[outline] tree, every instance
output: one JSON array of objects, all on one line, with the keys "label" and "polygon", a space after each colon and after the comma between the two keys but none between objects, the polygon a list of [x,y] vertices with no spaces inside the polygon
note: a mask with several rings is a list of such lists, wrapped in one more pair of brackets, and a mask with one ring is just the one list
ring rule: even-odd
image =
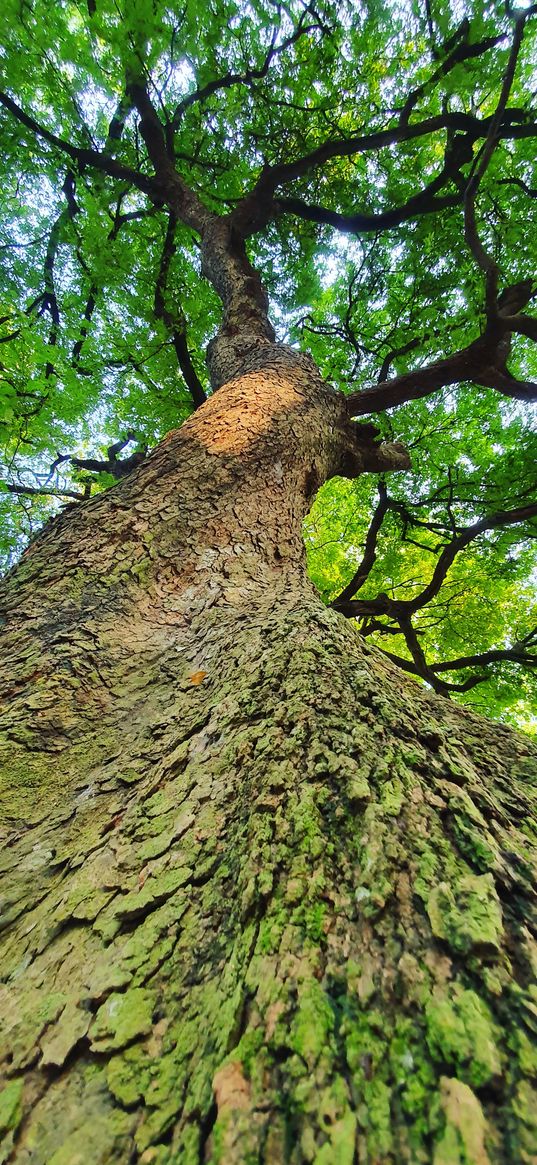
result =
[{"label": "tree", "polygon": [[[537,512],[526,407],[533,399],[532,146],[537,132],[528,83],[534,61],[534,7],[470,6],[455,28],[448,8],[266,3],[173,11],[156,0],[124,8],[104,0],[48,6],[8,4],[2,125],[9,233],[2,358],[8,464],[4,509],[16,536],[22,511],[43,518],[50,499],[69,502],[33,539],[3,585],[4,930],[0,1115],[5,1161],[66,1165],[77,1162],[283,1162],[478,1165],[536,1160],[535,746],[529,738],[453,703],[482,689],[487,708],[501,711],[534,664],[535,629],[523,602]],[[313,509],[305,533],[325,604],[306,574],[302,522],[325,481],[325,510]]]}]

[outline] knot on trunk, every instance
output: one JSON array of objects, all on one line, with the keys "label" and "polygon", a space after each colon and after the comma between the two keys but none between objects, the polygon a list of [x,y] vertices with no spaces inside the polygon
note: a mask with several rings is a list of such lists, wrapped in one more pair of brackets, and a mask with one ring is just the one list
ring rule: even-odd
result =
[{"label": "knot on trunk", "polygon": [[348,444],[344,454],[341,472],[342,476],[353,478],[364,472],[384,473],[408,470],[411,466],[410,454],[401,442],[381,442],[379,429],[373,423],[351,423],[348,427]]}]

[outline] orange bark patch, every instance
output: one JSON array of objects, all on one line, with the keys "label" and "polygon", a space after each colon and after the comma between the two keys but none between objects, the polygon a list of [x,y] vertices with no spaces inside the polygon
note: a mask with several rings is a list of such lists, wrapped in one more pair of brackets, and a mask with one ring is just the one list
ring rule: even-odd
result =
[{"label": "orange bark patch", "polygon": [[225,397],[215,394],[190,421],[190,425],[196,436],[210,454],[238,454],[256,441],[261,434],[269,431],[278,415],[303,403],[303,399],[291,381],[271,373],[256,372],[252,375],[243,376],[236,384],[232,382],[226,387]]}]

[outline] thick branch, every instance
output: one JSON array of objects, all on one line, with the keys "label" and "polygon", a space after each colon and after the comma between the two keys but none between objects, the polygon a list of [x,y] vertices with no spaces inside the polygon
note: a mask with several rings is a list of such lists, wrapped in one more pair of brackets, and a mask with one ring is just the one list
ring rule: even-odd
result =
[{"label": "thick branch", "polygon": [[96,284],[92,284],[89,291],[85,306],[83,320],[80,329],[79,337],[73,346],[72,359],[73,366],[79,368],[80,357],[83,345],[88,334],[90,324],[97,302],[97,297],[98,289]]},{"label": "thick branch", "polygon": [[108,449],[108,459],[102,459],[69,457],[70,462],[75,468],[99,473],[106,472],[118,480],[126,476],[144,460],[147,452],[145,448],[137,451],[126,458],[121,459],[117,456],[129,442],[134,439],[135,433],[129,432],[126,437],[111,445]]},{"label": "thick branch", "polygon": [[138,82],[132,82],[129,87],[129,94],[140,115],[140,130],[146,146],[149,157],[155,169],[156,178],[163,198],[179,219],[188,226],[201,233],[207,223],[215,217],[205,207],[195,192],[188,187],[176,169],[169,154],[164,129],[151,101],[146,86]]},{"label": "thick branch", "polygon": [[446,684],[437,678],[435,674],[428,665],[424,651],[419,640],[417,632],[412,623],[410,614],[406,613],[400,613],[399,620],[400,628],[403,634],[408,648],[411,653],[417,673],[423,677],[431,686],[434,690],[441,694],[446,694]]},{"label": "thick branch", "polygon": [[502,323],[508,330],[524,335],[537,342],[537,319],[524,314],[519,314],[515,316],[502,316]]},{"label": "thick branch", "polygon": [[447,386],[467,381],[493,388],[510,397],[528,402],[537,401],[537,383],[518,381],[504,366],[510,348],[505,336],[512,330],[520,331],[534,339],[537,333],[537,321],[526,315],[503,315],[502,308],[510,310],[511,305],[524,306],[532,296],[531,281],[523,281],[504,290],[498,300],[498,311],[495,328],[487,327],[481,336],[466,347],[448,357],[411,372],[378,383],[373,387],[350,395],[347,400],[350,415],[359,416],[373,412],[379,412],[431,394]]},{"label": "thick branch", "polygon": [[18,495],[29,496],[38,496],[65,497],[78,501],[85,500],[88,496],[88,492],[78,492],[65,489],[58,489],[42,487],[31,487],[19,484],[3,482],[3,487],[11,493]]},{"label": "thick branch", "polygon": [[526,650],[518,644],[511,648],[495,649],[481,653],[459,657],[455,659],[430,665],[431,669],[438,673],[457,670],[472,666],[483,666],[494,663],[508,661],[531,666],[537,666],[537,655]]},{"label": "thick branch", "polygon": [[[354,136],[345,139],[329,140],[313,151],[291,162],[284,162],[265,168],[258,181],[255,191],[267,197],[280,186],[304,176],[308,172],[324,165],[328,160],[338,157],[349,157],[357,153],[380,150],[391,145],[410,141],[445,130],[465,135],[469,144],[487,137],[493,117],[479,119],[469,114],[456,112],[445,112],[410,125],[397,125],[392,128]],[[526,110],[511,109],[506,110],[497,134],[502,138],[537,136],[537,123],[531,121]]]},{"label": "thick branch", "polygon": [[359,416],[372,412],[380,412],[415,399],[419,399],[447,386],[461,381],[473,379],[478,367],[476,356],[476,342],[449,357],[426,366],[379,383],[373,387],[350,395],[347,399],[350,416]]},{"label": "thick branch", "polygon": [[458,205],[461,200],[460,195],[456,194],[434,197],[434,192],[446,183],[447,178],[439,178],[422,191],[412,197],[402,206],[372,215],[360,214],[346,215],[319,205],[309,204],[298,198],[279,198],[275,204],[276,209],[287,213],[291,213],[305,220],[331,225],[343,233],[358,234],[381,231],[392,228],[415,217],[435,212]]},{"label": "thick branch", "polygon": [[[435,690],[447,695],[450,691],[465,692],[490,678],[490,670],[475,674],[458,683],[444,681],[439,678],[440,673],[457,671],[471,667],[487,667],[495,663],[509,663],[532,668],[537,666],[537,656],[526,649],[524,640],[510,648],[491,650],[437,663],[427,663],[416,634],[409,621],[410,629],[402,623],[400,627],[412,656],[412,662],[385,649],[381,649],[385,655],[405,671],[423,677]],[[376,630],[385,631],[383,627],[378,625]]]},{"label": "thick branch", "polygon": [[[141,117],[140,127],[165,201],[177,218],[200,233],[202,237],[202,271],[212,284],[224,305],[224,320],[218,336],[209,346],[208,357],[213,385],[217,387],[228,375],[230,366],[226,356],[225,362],[219,359],[223,349],[220,340],[243,336],[274,341],[274,331],[268,317],[268,299],[259,275],[249,262],[243,236],[232,216],[219,216],[207,210],[199,198],[186,184],[173,166],[168,153],[164,131],[145,87],[137,82],[129,86],[129,91]],[[179,344],[178,358],[185,360],[184,345]]]},{"label": "thick branch", "polygon": [[129,95],[125,94],[120,98],[109,124],[106,142],[104,148],[104,153],[110,155],[112,154],[114,147],[121,139],[127,118],[132,109],[132,102]]},{"label": "thick branch", "polygon": [[493,388],[505,395],[514,399],[529,403],[537,401],[537,382],[519,381],[509,373],[495,368],[482,370],[474,379],[476,383],[484,386]]},{"label": "thick branch", "polygon": [[499,511],[480,520],[464,530],[443,549],[436,564],[431,581],[417,597],[404,603],[404,608],[410,612],[414,612],[426,605],[438,592],[457,554],[482,533],[486,531],[526,521],[537,516],[537,503],[507,511]]},{"label": "thick branch", "polygon": [[382,653],[394,663],[403,670],[424,679],[438,694],[447,695],[451,692],[465,693],[488,679],[488,674],[478,674],[470,677],[458,684],[440,680],[435,674],[435,669],[425,662],[424,669],[414,660],[410,661],[387,650],[381,648]]}]

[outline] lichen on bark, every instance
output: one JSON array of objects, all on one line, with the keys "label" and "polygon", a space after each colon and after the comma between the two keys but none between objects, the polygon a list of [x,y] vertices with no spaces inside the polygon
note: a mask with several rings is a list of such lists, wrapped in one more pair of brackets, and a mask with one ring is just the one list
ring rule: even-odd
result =
[{"label": "lichen on bark", "polygon": [[107,494],[52,523],[5,584],[4,686],[11,699],[3,722],[6,783],[2,981],[2,1160],[25,1165],[75,1165],[77,1161],[195,1165],[223,1163],[496,1165],[536,1160],[535,1034],[537,1012],[535,919],[535,749],[528,740],[423,690],[360,640],[340,615],[323,607],[305,574],[300,528],[314,489],[332,474],[369,465],[375,455],[353,443],[341,398],[322,384],[309,363],[272,352],[268,342],[256,365],[220,390],[139,469]]}]

